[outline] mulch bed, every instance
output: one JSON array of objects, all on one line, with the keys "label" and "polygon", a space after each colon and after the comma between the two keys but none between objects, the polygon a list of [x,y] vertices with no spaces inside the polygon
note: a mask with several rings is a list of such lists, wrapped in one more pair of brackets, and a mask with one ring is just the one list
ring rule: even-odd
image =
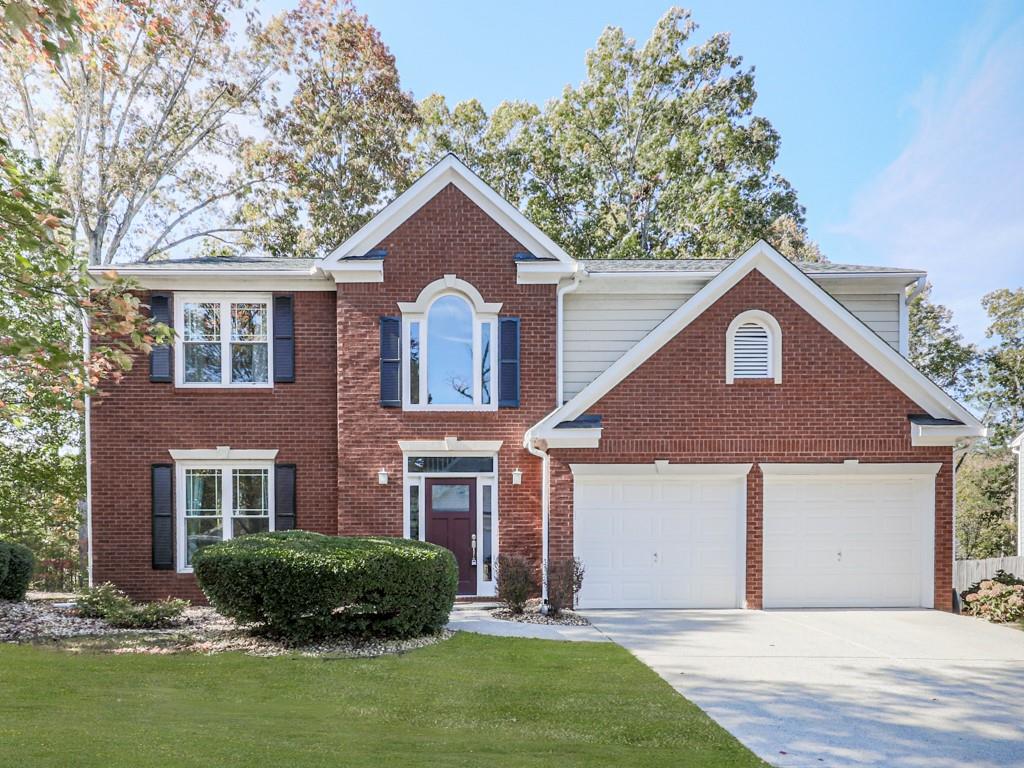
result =
[{"label": "mulch bed", "polygon": [[0,601],[0,642],[17,643],[49,643],[73,651],[93,650],[119,654],[165,654],[187,652],[210,654],[225,652],[240,652],[255,656],[359,657],[364,658],[400,653],[435,644],[451,637],[455,633],[445,630],[435,635],[399,640],[366,640],[332,639],[302,646],[288,646],[260,636],[249,627],[239,625],[208,607],[189,607],[175,626],[165,629],[124,629],[111,626],[102,620],[78,617],[69,603],[50,600],[32,599],[22,602]]}]

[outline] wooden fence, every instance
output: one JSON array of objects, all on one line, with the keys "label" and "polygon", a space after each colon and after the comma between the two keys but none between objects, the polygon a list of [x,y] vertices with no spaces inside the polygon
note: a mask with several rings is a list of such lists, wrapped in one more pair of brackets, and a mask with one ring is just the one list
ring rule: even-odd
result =
[{"label": "wooden fence", "polygon": [[1000,569],[1024,579],[1024,556],[1007,557],[956,561],[954,572],[954,585],[957,593],[961,593],[976,582],[991,577]]}]

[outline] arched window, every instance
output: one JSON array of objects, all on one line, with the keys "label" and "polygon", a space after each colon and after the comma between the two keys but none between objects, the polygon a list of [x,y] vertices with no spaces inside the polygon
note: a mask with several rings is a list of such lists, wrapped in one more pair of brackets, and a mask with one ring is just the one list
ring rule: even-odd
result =
[{"label": "arched window", "polygon": [[497,344],[497,315],[501,305],[485,302],[473,286],[451,275],[426,286],[415,303],[399,303],[403,314],[403,368],[403,406],[408,409],[469,410],[491,410],[497,408],[496,379],[492,372]]},{"label": "arched window", "polygon": [[727,330],[726,349],[726,383],[732,383],[737,379],[771,379],[780,384],[782,376],[782,338],[780,326],[770,314],[759,310],[749,310],[735,317]]}]

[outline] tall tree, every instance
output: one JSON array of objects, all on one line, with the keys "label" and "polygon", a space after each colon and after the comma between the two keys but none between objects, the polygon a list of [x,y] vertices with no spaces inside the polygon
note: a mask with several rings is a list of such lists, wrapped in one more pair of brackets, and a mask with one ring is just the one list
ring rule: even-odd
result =
[{"label": "tall tree", "polygon": [[359,15],[349,3],[339,4],[333,0],[303,0],[282,18],[284,44],[278,54],[279,63],[295,80],[294,92],[283,107],[268,99],[264,112],[271,139],[248,146],[245,156],[251,175],[275,180],[242,209],[237,221],[247,229],[247,240],[280,255],[319,255],[344,240],[409,183],[410,163],[407,138],[417,119],[415,101],[401,87],[393,56],[365,16]]},{"label": "tall tree", "polygon": [[986,335],[994,340],[994,344],[983,356],[984,375],[978,397],[988,410],[993,428],[992,442],[999,446],[1019,433],[1024,426],[1024,287],[1015,290],[1001,289],[988,294],[981,301],[988,314],[990,322]]},{"label": "tall tree", "polygon": [[467,145],[476,152],[482,175],[512,196],[534,220],[570,252],[579,257],[731,257],[759,237],[770,238],[773,222],[786,215],[801,229],[803,212],[789,183],[774,171],[780,138],[767,120],[752,113],[756,97],[753,71],[730,51],[729,35],[719,34],[691,47],[695,26],[687,11],[673,7],[659,20],[649,40],[640,47],[619,28],[607,28],[586,57],[586,77],[537,113],[519,108],[508,121],[509,107],[498,110],[485,122],[478,105],[459,105],[449,113],[434,111],[448,125],[425,132],[418,156],[435,161],[441,152]]},{"label": "tall tree", "polygon": [[965,460],[957,473],[956,494],[957,509],[956,522],[957,557],[967,559],[1007,556],[1016,553],[1016,482],[1014,457],[1005,449],[974,451]]},{"label": "tall tree", "polygon": [[909,357],[911,362],[936,383],[955,397],[965,400],[971,397],[979,375],[978,362],[978,350],[974,345],[966,342],[955,324],[952,313],[948,308],[931,300],[931,285],[926,283],[923,289],[914,297],[909,307]]},{"label": "tall tree", "polygon": [[0,53],[0,121],[18,144],[62,177],[72,228],[93,265],[153,258],[183,244],[237,236],[239,228],[229,221],[237,202],[260,180],[241,175],[233,161],[244,143],[238,125],[252,117],[274,69],[272,51],[275,37],[250,27],[251,42],[241,43],[233,37],[226,14],[242,15],[240,0],[99,0],[82,5],[83,24],[76,53],[55,59],[43,54],[28,40],[16,40]]}]

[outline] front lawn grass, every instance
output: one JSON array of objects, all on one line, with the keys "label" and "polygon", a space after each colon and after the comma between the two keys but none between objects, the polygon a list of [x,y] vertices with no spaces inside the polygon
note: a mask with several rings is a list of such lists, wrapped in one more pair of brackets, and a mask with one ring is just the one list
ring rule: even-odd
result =
[{"label": "front lawn grass", "polygon": [[33,768],[37,766],[115,767],[241,766],[303,768],[310,766],[559,766],[761,766],[765,764],[622,648],[612,644],[576,643],[500,638],[461,633],[447,642],[399,656],[371,659],[256,658],[235,654],[123,655],[75,653],[30,646],[0,646],[0,765]]}]

